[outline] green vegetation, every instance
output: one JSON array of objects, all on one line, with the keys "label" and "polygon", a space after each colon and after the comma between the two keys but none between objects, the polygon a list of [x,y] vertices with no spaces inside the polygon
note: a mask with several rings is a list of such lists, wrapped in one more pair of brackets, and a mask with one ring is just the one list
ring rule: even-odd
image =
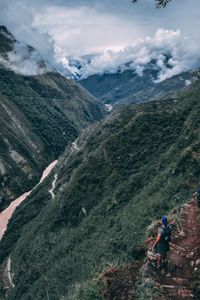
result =
[{"label": "green vegetation", "polygon": [[[0,193],[0,210],[3,210],[11,201],[24,192],[31,189],[36,183],[45,167],[62,153],[69,142],[74,140],[82,129],[92,123],[101,119],[103,115],[102,109],[92,96],[87,93],[82,87],[56,73],[51,73],[33,77],[34,76],[25,77],[4,69],[0,67],[0,115],[1,113],[0,125],[1,129],[0,134],[0,162],[5,170],[2,175],[0,181],[1,190]],[[13,159],[12,152],[17,159]]]},{"label": "green vegetation", "polygon": [[99,125],[95,125],[86,139],[84,133],[79,141],[80,152],[67,149],[60,159],[55,171],[58,176],[55,191],[56,196],[53,200],[49,192],[51,187],[54,174],[35,190],[32,194],[16,211],[9,225],[8,230],[0,245],[0,256],[1,262],[11,254],[13,279],[16,286],[7,299],[45,299],[47,291],[51,300],[56,299],[69,299],[69,295],[74,295],[78,289],[82,291],[82,299],[88,300],[101,299],[96,283],[90,280],[96,273],[104,270],[109,265],[120,265],[138,258],[139,248],[145,236],[145,229],[151,222],[178,205],[186,201],[200,181],[200,82],[196,81],[187,91],[180,94],[175,98],[162,101],[122,107],[117,110]]},{"label": "green vegetation", "polygon": [[[37,134],[39,133],[47,146],[45,150],[54,151],[58,155],[64,150],[66,143],[69,139],[74,139],[77,134],[77,130],[82,128],[93,122],[95,119],[101,119],[101,112],[99,108],[92,97],[80,88],[74,83],[55,73],[36,77],[23,77],[8,71],[1,69],[0,72],[0,80],[1,84],[0,89],[1,95],[9,99],[19,108],[31,123],[33,132]],[[72,109],[81,123],[82,127],[75,126],[70,115]],[[96,115],[90,112],[90,105],[96,108]],[[48,89],[48,98],[44,91]],[[56,84],[56,80],[60,82],[60,86]],[[43,98],[41,95],[43,90]],[[88,116],[90,113],[90,119]],[[67,106],[65,110],[65,105]]]},{"label": "green vegetation", "polygon": [[92,94],[103,103],[119,104],[138,103],[147,101],[160,99],[162,97],[172,95],[176,92],[181,90],[181,89],[185,88],[185,80],[189,80],[193,81],[193,78],[197,76],[196,72],[188,72],[177,75],[167,79],[159,83],[155,84],[154,81],[158,76],[158,71],[150,64],[149,68],[144,70],[143,76],[139,76],[132,70],[128,70],[123,72],[119,72],[115,74],[104,74],[100,75],[96,74],[90,76],[84,79],[79,82]]}]

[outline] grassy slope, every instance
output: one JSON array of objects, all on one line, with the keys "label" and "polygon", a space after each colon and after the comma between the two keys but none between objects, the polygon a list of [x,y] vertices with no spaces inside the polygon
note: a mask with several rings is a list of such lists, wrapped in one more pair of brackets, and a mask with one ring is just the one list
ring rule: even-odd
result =
[{"label": "grassy slope", "polygon": [[[102,125],[94,127],[86,142],[84,135],[82,139],[84,143],[80,151],[69,156],[69,151],[63,155],[56,170],[58,177],[56,188],[56,196],[53,201],[48,193],[53,177],[47,179],[17,210],[9,225],[8,231],[0,246],[0,252],[1,262],[10,253],[14,275],[15,289],[8,299],[44,299],[47,291],[52,299],[60,299],[62,295],[67,299],[78,299],[76,292],[79,283],[86,280],[97,271],[101,271],[109,264],[120,264],[131,260],[137,256],[137,248],[144,237],[145,228],[151,221],[175,206],[186,200],[192,189],[197,186],[200,179],[200,121],[199,111],[200,107],[200,83],[196,82],[191,88],[178,96],[177,101],[171,100],[147,103],[142,105],[123,107],[114,112]],[[94,299],[94,295],[90,298],[84,298],[82,294],[81,299]],[[86,209],[87,215],[83,214],[82,208]]]},{"label": "grassy slope", "polygon": [[[93,122],[101,119],[102,115],[101,109],[95,99],[79,86],[56,73],[51,73],[34,77],[25,77],[18,75],[13,72],[0,68],[0,97],[1,101],[0,108],[1,117],[0,124],[0,146],[1,154],[0,158],[6,168],[6,174],[2,176],[0,182],[2,189],[0,193],[1,201],[1,210],[13,199],[26,190],[31,188],[37,181],[41,173],[47,164],[59,156],[64,150],[68,142],[74,140],[77,136],[79,131]],[[13,161],[10,155],[11,149],[18,152],[24,159],[26,163],[17,163]]]},{"label": "grassy slope", "polygon": [[[20,108],[23,113],[32,123],[33,131],[42,136],[50,146],[51,150],[55,151],[57,155],[63,151],[68,138],[63,135],[63,132],[68,133],[72,132],[72,136],[76,134],[78,130],[86,126],[90,123],[101,118],[101,111],[94,99],[85,91],[80,88],[74,83],[57,74],[48,74],[36,77],[23,77],[8,71],[1,69],[0,72],[0,91],[2,96],[9,98],[10,101]],[[74,121],[70,114],[68,116],[68,112],[70,108],[75,110],[76,117],[82,121],[81,126],[75,126]],[[90,105],[96,107],[97,113],[93,116],[90,111],[91,109]],[[63,105],[63,107],[57,107],[57,103]],[[46,89],[48,92],[48,98],[45,92]],[[56,84],[56,80],[60,80],[58,84]],[[90,113],[90,118],[86,115]],[[64,104],[67,106],[65,110]],[[85,110],[83,113],[83,107]]]},{"label": "grassy slope", "polygon": [[37,92],[40,96],[44,98],[52,104],[57,111],[62,111],[65,115],[79,130],[89,125],[89,124],[99,120],[102,118],[102,108],[92,95],[87,92],[84,88],[73,81],[65,78],[57,73],[48,73],[48,74],[31,77],[25,77],[26,81],[27,81],[32,89]]}]

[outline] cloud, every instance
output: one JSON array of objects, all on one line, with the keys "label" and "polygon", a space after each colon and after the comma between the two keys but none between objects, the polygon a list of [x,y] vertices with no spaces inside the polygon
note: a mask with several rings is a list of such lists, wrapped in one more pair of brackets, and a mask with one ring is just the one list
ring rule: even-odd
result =
[{"label": "cloud", "polygon": [[10,46],[7,52],[3,50],[0,56],[0,66],[13,71],[19,74],[30,76],[32,75],[43,74],[49,72],[58,72],[67,77],[72,77],[70,71],[60,64],[55,63],[55,61],[51,62],[48,60],[43,58],[39,52],[34,48],[22,42],[16,41],[12,34],[6,31],[5,31],[3,27],[0,31],[0,35],[1,35],[0,39]]},{"label": "cloud", "polygon": [[43,0],[39,5],[39,1],[35,1],[35,4],[33,1],[21,0],[18,1],[14,0],[6,1],[8,0],[0,0],[0,15],[1,25],[7,26],[10,31],[15,36],[17,40],[24,43],[29,44],[35,48],[40,52],[43,57],[47,58],[53,62],[55,58],[54,55],[54,42],[51,36],[47,33],[42,33],[32,25],[33,23],[34,17],[40,10],[40,12],[44,10],[48,2],[49,1]]},{"label": "cloud", "polygon": [[156,33],[153,37],[147,37],[130,46],[123,48],[118,51],[108,50],[101,54],[97,54],[93,56],[79,57],[74,58],[74,57],[65,58],[66,65],[73,73],[77,73],[82,78],[95,74],[110,73],[122,72],[126,70],[132,70],[138,73],[138,75],[142,76],[143,71],[151,62],[151,67],[158,69],[158,77],[157,82],[161,81],[174,75],[196,68],[200,66],[200,43],[182,35],[180,30],[172,30],[158,29]]},{"label": "cloud", "polygon": [[130,36],[138,36],[140,32],[135,29],[122,19],[111,13],[105,12],[95,0],[89,7],[87,1],[73,1],[69,0],[67,5],[65,1],[53,0],[54,1],[47,0],[41,1],[37,0],[33,1],[21,0],[0,0],[0,17],[2,24],[6,25],[16,38],[16,39],[29,44],[38,50],[45,60],[51,61],[52,64],[56,65],[60,64],[63,65],[64,57],[63,52],[65,56],[72,55],[81,55],[105,50],[107,48],[114,48],[122,46],[128,43]]},{"label": "cloud", "polygon": [[28,76],[45,73],[53,69],[48,62],[45,62],[37,51],[30,47],[22,43],[16,42],[14,46],[14,50],[8,53],[7,52],[7,57],[3,56],[5,57],[0,56],[0,65],[19,74],[27,75]]},{"label": "cloud", "polygon": [[[157,28],[169,28],[171,32],[176,32],[176,28],[180,28],[182,33],[172,40],[179,40],[182,45],[189,51],[189,57],[194,50],[188,49],[189,45],[185,42],[180,41],[186,35],[199,38],[199,22],[200,0],[190,0],[172,1],[166,9],[156,10],[151,0],[140,0],[137,5],[131,4],[131,0],[122,1],[118,0],[36,0],[0,0],[0,17],[1,23],[7,26],[17,39],[29,44],[36,48],[45,59],[49,61],[54,65],[59,64],[66,67],[69,65],[72,71],[76,72],[76,66],[72,63],[81,64],[82,73],[85,69],[85,74],[90,74],[96,69],[97,73],[108,69],[112,72],[116,72],[116,64],[121,70],[131,64],[127,59],[128,57],[132,63],[132,68],[137,70],[138,73],[142,74],[143,67],[149,56],[153,56],[153,46],[150,39],[149,45],[145,36],[152,36]],[[164,70],[166,66],[161,55],[158,64],[163,72],[160,73],[160,79],[186,67],[186,60],[189,68],[191,64],[184,50],[184,59],[177,58],[176,53],[173,53],[173,58],[169,63],[174,65]],[[195,58],[191,57],[192,62],[197,59],[196,48],[198,43],[193,43],[195,55]],[[177,45],[176,49],[182,56],[181,49]],[[156,53],[161,53],[156,46]],[[142,41],[135,43],[140,37]],[[166,45],[164,39],[162,44]],[[178,66],[177,62],[182,64]],[[156,40],[158,44],[158,36]],[[143,49],[136,49],[139,47]]]},{"label": "cloud", "polygon": [[132,26],[126,19],[122,19],[117,16],[101,10],[99,10],[95,7],[82,6],[78,7],[59,7],[51,6],[46,9],[45,12],[38,13],[35,17],[33,23],[34,28],[40,30],[44,33],[48,33],[54,41],[56,47],[63,49],[70,55],[81,55],[103,51],[110,48],[119,48],[128,44],[130,40],[130,36],[134,39],[140,37],[141,31],[136,25]]}]

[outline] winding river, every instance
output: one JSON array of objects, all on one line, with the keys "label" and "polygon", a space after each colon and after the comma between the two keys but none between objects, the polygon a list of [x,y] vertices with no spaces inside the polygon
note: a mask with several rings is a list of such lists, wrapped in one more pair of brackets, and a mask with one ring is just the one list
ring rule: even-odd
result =
[{"label": "winding river", "polygon": [[[7,228],[8,223],[14,212],[17,206],[19,206],[30,194],[33,190],[32,190],[25,193],[13,201],[11,203],[5,210],[0,213],[0,240],[1,240]],[[55,166],[57,162],[57,160],[55,160],[45,169],[37,186],[47,177]]]}]

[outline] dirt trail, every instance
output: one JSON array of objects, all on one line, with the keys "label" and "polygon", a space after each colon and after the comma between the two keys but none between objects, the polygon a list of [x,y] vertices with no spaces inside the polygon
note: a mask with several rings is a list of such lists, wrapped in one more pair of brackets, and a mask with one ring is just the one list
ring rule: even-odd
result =
[{"label": "dirt trail", "polygon": [[135,299],[168,300],[181,300],[200,299],[200,292],[197,296],[197,291],[200,286],[199,278],[200,270],[200,208],[198,208],[195,200],[192,200],[181,207],[180,218],[180,224],[181,230],[172,233],[172,241],[168,257],[169,262],[166,270],[158,270],[149,262],[145,262],[139,270],[134,268],[134,262],[131,268],[128,266],[122,269],[109,270],[103,275],[107,283],[107,288],[105,289],[104,298],[107,300],[131,300]]},{"label": "dirt trail", "polygon": [[[167,296],[173,297],[173,299],[194,299],[193,291],[195,286],[194,273],[197,272],[200,266],[199,253],[200,255],[200,211],[195,200],[191,200],[190,202],[182,206],[180,219],[181,233],[177,234],[173,239],[173,243],[170,248],[172,249],[169,253],[169,259],[170,263],[174,268],[171,272],[167,273],[172,277],[163,276],[161,279],[161,283],[166,285],[165,291],[168,291]],[[175,286],[169,291],[167,285],[171,285],[170,284]]]},{"label": "dirt trail", "polygon": [[[168,257],[169,262],[167,270],[157,271],[152,269],[151,263],[146,263],[143,274],[146,282],[151,280],[151,285],[156,291],[160,298],[164,300],[171,299],[175,300],[188,299],[200,299],[193,294],[196,287],[198,279],[197,275],[200,270],[200,211],[195,200],[191,200],[190,202],[182,206],[180,216],[180,224],[181,230],[180,232],[176,231],[172,236],[172,241]],[[152,297],[152,299],[157,299],[156,297]]]}]

